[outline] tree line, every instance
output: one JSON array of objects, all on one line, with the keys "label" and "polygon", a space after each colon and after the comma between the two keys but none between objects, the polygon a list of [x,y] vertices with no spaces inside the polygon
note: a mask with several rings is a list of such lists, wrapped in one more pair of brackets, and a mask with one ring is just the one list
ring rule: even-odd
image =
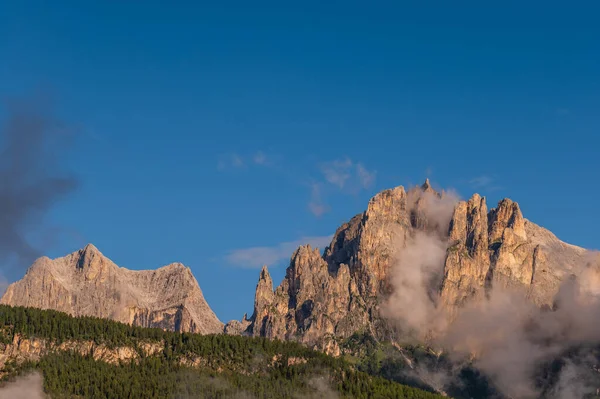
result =
[{"label": "tree line", "polygon": [[[425,399],[442,397],[432,393],[397,383],[359,370],[351,363],[339,358],[334,358],[296,343],[253,337],[180,333],[132,326],[109,320],[91,317],[73,317],[58,311],[0,305],[0,341],[6,344],[11,342],[16,333],[24,337],[35,337],[59,343],[66,341],[92,341],[110,348],[128,346],[137,350],[140,358],[115,365],[95,359],[90,355],[64,351],[50,352],[37,361],[30,361],[19,364],[10,361],[5,367],[6,379],[30,370],[39,370],[44,376],[44,390],[54,398],[123,398],[127,399],[180,398],[232,398],[236,397],[261,398],[282,398],[325,397],[324,391],[330,390],[342,398],[406,398]],[[149,342],[160,343],[162,350],[151,356],[146,356],[141,344]],[[183,359],[202,359],[201,367],[188,367]],[[299,362],[287,361],[291,358],[303,360]]]}]

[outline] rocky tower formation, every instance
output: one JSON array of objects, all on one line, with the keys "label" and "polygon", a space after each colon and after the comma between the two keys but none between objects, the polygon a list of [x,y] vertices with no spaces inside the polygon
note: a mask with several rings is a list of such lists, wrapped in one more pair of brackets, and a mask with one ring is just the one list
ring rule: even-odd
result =
[{"label": "rocky tower formation", "polygon": [[119,267],[106,257],[92,245],[88,244],[85,248],[64,257],[52,260],[46,257],[39,258],[28,270],[24,278],[10,285],[2,298],[0,303],[16,306],[25,306],[62,311],[77,316],[85,315],[106,318],[143,327],[155,327],[177,331],[195,332],[205,334],[223,332],[223,326],[206,302],[196,280],[189,269],[180,263],[174,263],[155,270],[134,271]]},{"label": "rocky tower formation", "polygon": [[518,204],[508,199],[501,200],[495,209],[487,211],[485,199],[476,194],[468,201],[459,203],[456,208],[452,220],[449,233],[450,241],[444,268],[445,272],[441,298],[446,305],[455,310],[471,298],[482,294],[492,287],[507,287],[525,291],[532,302],[541,307],[550,307],[561,283],[567,276],[579,273],[588,260],[589,251],[563,242],[549,231],[525,219],[522,214]]},{"label": "rocky tower formation", "polygon": [[438,282],[439,306],[445,306],[451,315],[467,301],[482,295],[491,286],[516,287],[525,290],[530,299],[539,306],[550,305],[562,279],[585,261],[586,250],[561,242],[550,232],[524,219],[517,203],[507,199],[501,201],[496,208],[488,211],[485,199],[476,194],[467,201],[457,201],[449,194],[435,192],[427,180],[422,186],[406,191],[402,186],[381,192],[371,199],[365,212],[354,217],[338,229],[323,254],[309,246],[301,246],[293,254],[283,282],[274,290],[271,278],[266,267],[262,269],[257,287],[253,314],[251,318],[235,325],[230,332],[284,339],[294,339],[335,354],[339,352],[335,338],[345,338],[357,331],[368,331],[381,339],[393,339],[393,330],[381,315],[380,306],[390,289],[388,276],[391,266],[409,242],[408,238],[420,232],[434,234],[448,246],[445,261],[439,266],[443,273]]}]

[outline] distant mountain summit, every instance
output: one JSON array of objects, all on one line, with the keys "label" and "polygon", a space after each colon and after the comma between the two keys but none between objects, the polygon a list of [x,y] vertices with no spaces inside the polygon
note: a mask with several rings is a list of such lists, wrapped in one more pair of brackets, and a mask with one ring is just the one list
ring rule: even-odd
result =
[{"label": "distant mountain summit", "polygon": [[62,311],[75,316],[92,316],[109,319],[144,327],[156,327],[169,330],[191,332],[206,334],[223,332],[223,325],[206,302],[199,286],[190,269],[179,263],[174,263],[155,270],[134,271],[119,267],[89,243],[85,248],[63,257],[52,260],[46,257],[39,258],[28,270],[23,279],[10,285],[1,299],[0,303],[15,306],[25,306]]},{"label": "distant mountain summit", "polygon": [[[266,266],[260,273],[256,291],[253,315],[240,321],[228,322],[225,332],[296,340],[334,354],[340,354],[339,342],[357,332],[367,332],[380,339],[394,341],[395,333],[389,322],[391,312],[401,309],[410,328],[427,321],[417,318],[431,317],[416,296],[432,295],[437,299],[436,309],[444,309],[443,315],[452,317],[463,305],[485,295],[493,286],[520,290],[538,307],[550,307],[562,281],[584,264],[589,252],[582,248],[562,242],[551,232],[525,219],[517,203],[507,199],[500,201],[495,209],[488,210],[485,198],[475,193],[468,201],[460,201],[449,193],[436,192],[427,180],[423,185],[406,190],[401,186],[380,192],[371,199],[366,210],[338,228],[324,254],[308,245],[299,247],[292,255],[284,280],[275,288]],[[426,279],[431,291],[426,293],[414,290]]]}]

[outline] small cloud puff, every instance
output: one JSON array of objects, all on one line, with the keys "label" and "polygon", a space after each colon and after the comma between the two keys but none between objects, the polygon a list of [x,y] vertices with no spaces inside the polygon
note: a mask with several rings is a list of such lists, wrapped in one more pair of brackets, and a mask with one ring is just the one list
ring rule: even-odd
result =
[{"label": "small cloud puff", "polygon": [[493,179],[489,176],[484,175],[473,178],[469,182],[469,184],[476,188],[489,186],[493,181]]},{"label": "small cloud puff", "polygon": [[328,162],[322,163],[320,167],[321,172],[327,182],[341,189],[343,189],[351,185],[360,189],[367,189],[375,182],[376,172],[367,170],[362,163],[357,163],[346,157],[345,159],[336,160]]},{"label": "small cloud puff", "polygon": [[268,156],[262,151],[256,151],[253,155],[249,156],[243,156],[235,152],[221,155],[219,158],[217,165],[218,170],[222,171],[229,169],[237,169],[244,168],[250,165],[254,165],[267,166],[271,165],[272,163]]},{"label": "small cloud puff", "polygon": [[265,265],[271,266],[276,265],[289,258],[295,249],[301,245],[309,244],[313,247],[324,248],[330,243],[332,236],[326,236],[304,237],[294,241],[280,243],[273,246],[254,247],[232,250],[225,257],[225,261],[232,266],[247,268],[259,268]]},{"label": "small cloud puff", "polygon": [[319,217],[331,209],[325,203],[323,194],[332,189],[347,193],[354,194],[364,189],[367,189],[373,186],[376,178],[376,172],[369,170],[360,162],[355,162],[346,156],[344,159],[339,159],[319,164],[319,170],[324,180],[311,183],[311,194],[308,208],[313,215]]}]

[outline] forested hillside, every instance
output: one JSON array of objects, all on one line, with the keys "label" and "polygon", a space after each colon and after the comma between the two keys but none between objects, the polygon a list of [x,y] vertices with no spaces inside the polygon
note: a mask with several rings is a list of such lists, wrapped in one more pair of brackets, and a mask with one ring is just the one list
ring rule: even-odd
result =
[{"label": "forested hillside", "polygon": [[358,370],[354,364],[345,360],[333,358],[292,342],[235,336],[180,333],[131,326],[103,319],[84,317],[75,318],[60,312],[19,307],[0,306],[1,351],[4,362],[2,373],[4,381],[30,370],[39,370],[44,376],[44,390],[54,398],[246,398],[307,398],[311,397],[370,398],[435,398],[439,395],[403,385]]}]

